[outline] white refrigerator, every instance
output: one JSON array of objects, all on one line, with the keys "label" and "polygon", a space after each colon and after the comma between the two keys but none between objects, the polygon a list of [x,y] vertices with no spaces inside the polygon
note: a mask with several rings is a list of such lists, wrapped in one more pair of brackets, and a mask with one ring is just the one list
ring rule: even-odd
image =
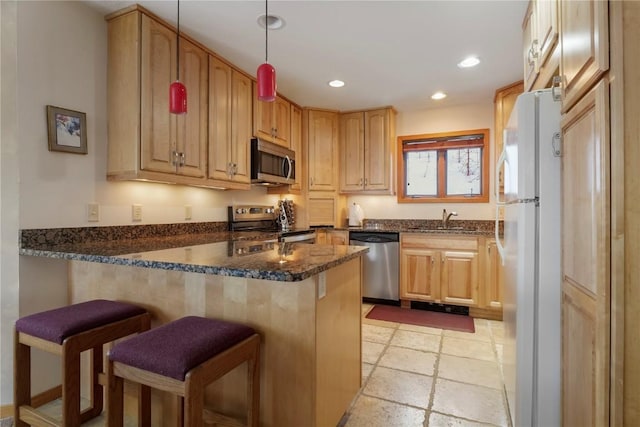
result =
[{"label": "white refrigerator", "polygon": [[[502,365],[508,404],[514,426],[554,427],[560,425],[561,385],[561,240],[560,212],[561,170],[559,138],[560,126],[560,103],[554,101],[551,90],[524,93],[518,97],[504,134],[504,147],[497,166],[504,164],[504,196],[498,195],[496,214],[496,240],[505,270],[503,312],[505,332]],[[504,232],[502,237],[498,235],[498,209],[504,210]]]}]

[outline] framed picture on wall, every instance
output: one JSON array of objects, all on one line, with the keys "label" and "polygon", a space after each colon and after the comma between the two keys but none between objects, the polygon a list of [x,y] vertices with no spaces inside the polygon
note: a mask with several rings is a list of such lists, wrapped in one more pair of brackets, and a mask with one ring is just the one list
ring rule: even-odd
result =
[{"label": "framed picture on wall", "polygon": [[87,141],[86,114],[81,112],[66,109],[49,105],[47,105],[48,139],[48,147],[50,151],[57,151],[81,154],[87,154]]}]

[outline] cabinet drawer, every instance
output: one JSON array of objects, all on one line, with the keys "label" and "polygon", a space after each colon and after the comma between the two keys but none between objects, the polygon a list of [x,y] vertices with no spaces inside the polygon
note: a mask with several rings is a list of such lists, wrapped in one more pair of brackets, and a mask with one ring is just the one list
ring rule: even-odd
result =
[{"label": "cabinet drawer", "polygon": [[430,236],[418,233],[401,233],[401,247],[406,248],[421,248],[444,249],[449,249],[473,251],[478,251],[478,238],[474,236]]}]

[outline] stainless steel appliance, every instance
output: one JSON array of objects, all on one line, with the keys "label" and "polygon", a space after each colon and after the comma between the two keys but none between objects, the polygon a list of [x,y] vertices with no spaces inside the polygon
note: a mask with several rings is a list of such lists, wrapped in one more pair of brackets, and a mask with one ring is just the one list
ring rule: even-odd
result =
[{"label": "stainless steel appliance", "polygon": [[282,230],[280,226],[277,222],[277,211],[273,206],[253,205],[234,205],[228,207],[228,227],[230,231],[260,231],[277,233],[277,241],[282,242],[311,243],[315,243],[316,235],[315,230],[307,228],[303,229],[295,229]]},{"label": "stainless steel appliance", "polygon": [[364,258],[363,291],[363,297],[364,301],[377,302],[381,300],[397,303],[399,299],[399,233],[382,232],[350,231],[350,245],[368,247],[369,251]]},{"label": "stainless steel appliance", "polygon": [[497,206],[504,206],[504,240],[496,234],[497,245],[505,267],[504,312],[505,334],[504,338],[503,369],[506,393],[513,422],[515,426],[548,426],[561,425],[561,244],[560,207],[561,157],[556,144],[560,130],[560,103],[554,101],[551,90],[524,93],[518,97],[505,131],[505,143],[498,167],[504,162],[504,200],[498,200]]},{"label": "stainless steel appliance", "polygon": [[255,184],[270,185],[293,184],[295,181],[295,152],[273,143],[259,139],[253,138],[251,141],[251,182]]}]

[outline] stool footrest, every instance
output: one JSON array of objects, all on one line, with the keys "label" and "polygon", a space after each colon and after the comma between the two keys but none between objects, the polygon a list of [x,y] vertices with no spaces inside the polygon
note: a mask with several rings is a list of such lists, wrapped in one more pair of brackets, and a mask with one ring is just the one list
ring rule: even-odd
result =
[{"label": "stool footrest", "polygon": [[[19,419],[33,426],[45,426],[60,427],[61,423],[54,418],[47,415],[28,405],[22,405],[20,408]],[[16,413],[16,418],[18,415]]]}]

